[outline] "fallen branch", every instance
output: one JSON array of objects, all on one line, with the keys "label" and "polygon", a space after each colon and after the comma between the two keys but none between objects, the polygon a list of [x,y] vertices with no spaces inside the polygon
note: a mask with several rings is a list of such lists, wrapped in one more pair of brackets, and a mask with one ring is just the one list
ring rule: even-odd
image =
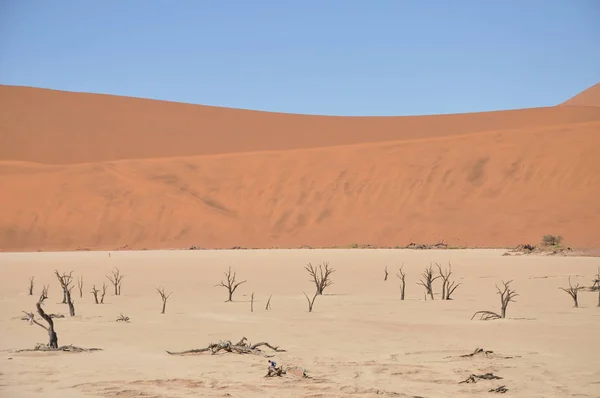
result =
[{"label": "fallen branch", "polygon": [[487,373],[479,375],[473,374],[472,374],[466,379],[460,382],[459,383],[459,384],[466,383],[476,383],[480,380],[489,380],[502,379],[502,377],[497,376],[492,373]]},{"label": "fallen branch", "polygon": [[129,323],[131,317],[121,314],[120,315],[116,320],[116,322],[125,322]]},{"label": "fallen branch", "polygon": [[480,320],[490,320],[501,319],[501,315],[491,311],[478,311],[473,314],[473,315],[471,319],[472,321],[479,313],[480,317]]},{"label": "fallen branch", "polygon": [[42,343],[38,343],[33,349],[22,349],[14,351],[16,352],[35,352],[39,351],[46,352],[57,352],[57,351],[78,353],[83,352],[88,352],[101,351],[101,348],[85,348],[72,345],[68,345],[62,346],[55,348],[50,347],[47,345]]},{"label": "fallen branch", "polygon": [[285,352],[285,350],[279,348],[271,345],[267,342],[260,342],[253,345],[249,343],[247,339],[244,336],[240,341],[234,344],[229,340],[220,341],[216,343],[211,343],[205,348],[187,350],[178,352],[166,351],[169,355],[180,355],[195,354],[207,352],[211,351],[211,356],[223,351],[230,353],[259,355],[267,357],[272,356],[262,351],[259,347],[267,347],[276,352]]},{"label": "fallen branch", "polygon": [[481,354],[485,355],[486,357],[491,354],[493,354],[493,351],[487,350],[485,350],[481,348],[476,348],[472,353],[463,355],[460,355],[460,357],[472,357]]},{"label": "fallen branch", "polygon": [[500,393],[503,394],[507,392],[508,392],[508,390],[505,385],[501,385],[503,386],[498,386],[500,387],[490,389],[488,392],[496,393]]}]

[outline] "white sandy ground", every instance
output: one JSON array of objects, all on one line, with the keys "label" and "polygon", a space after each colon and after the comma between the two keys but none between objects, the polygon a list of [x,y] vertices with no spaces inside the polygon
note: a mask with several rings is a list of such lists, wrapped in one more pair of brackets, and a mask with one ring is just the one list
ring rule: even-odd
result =
[{"label": "white sandy ground", "polygon": [[[0,397],[203,397],[369,397],[373,396],[470,397],[488,396],[488,389],[505,384],[511,397],[600,397],[600,308],[596,308],[597,293],[580,292],[580,309],[573,308],[571,299],[557,287],[566,286],[568,276],[588,287],[600,263],[600,258],[520,256],[503,258],[501,250],[410,251],[406,250],[164,251],[112,252],[110,259],[107,252],[45,253],[0,253]],[[267,341],[288,351],[274,356],[279,365],[304,367],[310,378],[289,377],[266,379],[267,359],[259,356],[228,354],[180,357],[166,355],[165,350],[200,348],[222,339],[239,340],[243,335],[253,342]],[[22,310],[33,311],[42,284],[51,284],[45,311],[68,315],[55,321],[60,343],[105,349],[94,353],[16,353],[11,350],[33,347],[38,342],[47,342],[47,332],[20,319]],[[423,300],[423,289],[415,283],[429,261],[452,262],[455,279],[462,283],[451,301],[439,301],[440,284],[436,280],[436,301]],[[316,301],[314,312],[309,314],[303,292],[315,291],[302,267],[308,262],[328,261],[336,270],[333,285]],[[511,278],[519,297],[508,309],[508,320],[470,321],[476,310],[500,310],[494,284]],[[77,315],[69,319],[66,305],[58,304],[62,297],[53,269],[85,276],[84,297],[74,289]],[[92,282],[99,286],[114,266],[125,273],[121,296],[115,297],[109,289],[105,305],[95,305],[90,291]],[[229,264],[249,283],[241,285],[232,303],[225,303],[226,290],[215,287]],[[468,384],[458,383],[473,373],[493,372],[504,379]],[[396,270],[403,261],[407,277],[407,300],[400,301]],[[511,358],[458,358],[480,347]],[[173,292],[164,315],[160,314],[161,301],[156,289],[160,285]],[[29,276],[36,276],[35,296],[26,295]],[[249,293],[256,292],[255,313],[250,313]],[[114,322],[121,312],[131,317],[129,324]],[[265,301],[272,294],[272,311],[264,311]],[[390,278],[383,282],[383,267],[390,268]]]}]

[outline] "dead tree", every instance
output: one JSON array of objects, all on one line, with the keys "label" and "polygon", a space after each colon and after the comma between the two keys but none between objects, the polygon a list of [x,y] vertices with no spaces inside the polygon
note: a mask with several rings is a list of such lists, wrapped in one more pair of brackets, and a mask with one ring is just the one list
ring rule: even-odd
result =
[{"label": "dead tree", "polygon": [[438,270],[439,276],[442,280],[442,300],[451,300],[451,296],[454,291],[460,286],[460,283],[457,284],[455,281],[451,281],[449,280],[452,273],[450,261],[448,268],[444,271],[442,269],[440,264],[436,263]]},{"label": "dead tree", "polygon": [[384,276],[384,281],[387,281],[388,277],[388,267],[386,266],[384,270],[385,275]]},{"label": "dead tree", "polygon": [[399,273],[398,271],[397,276],[400,279],[401,283],[400,290],[401,288],[401,298],[399,299],[404,300],[405,298],[405,287],[406,285],[405,280],[405,276],[406,276],[403,270],[403,263],[399,269]]},{"label": "dead tree", "polygon": [[231,271],[231,267],[229,267],[227,272],[223,274],[226,276],[226,282],[222,281],[214,287],[225,287],[228,291],[228,298],[225,302],[233,302],[232,298],[235,291],[240,285],[247,282],[246,280],[236,283],[236,273]]},{"label": "dead tree", "polygon": [[75,316],[74,300],[72,300],[71,293],[73,286],[71,286],[72,280],[72,270],[69,274],[63,273],[61,276],[56,269],[55,273],[61,285],[65,299],[63,300],[69,305],[69,312],[71,317]]},{"label": "dead tree", "polygon": [[114,294],[117,296],[121,294],[121,290],[122,280],[125,276],[121,274],[119,269],[117,268],[116,267],[114,271],[113,271],[111,276],[106,276],[109,281],[113,284],[114,288]]},{"label": "dead tree", "polygon": [[108,286],[103,282],[102,288],[102,292],[100,302],[102,304],[104,303],[104,299],[106,294],[107,288]]},{"label": "dead tree", "polygon": [[80,298],[84,297],[83,296],[83,276],[77,278],[77,284],[80,294]]},{"label": "dead tree", "polygon": [[95,302],[95,304],[99,304],[98,295],[99,291],[94,284],[92,288],[91,293],[93,295]]},{"label": "dead tree", "polygon": [[331,274],[336,271],[332,268],[329,268],[329,262],[324,262],[318,265],[318,267],[314,267],[310,262],[305,266],[305,270],[309,273],[312,278],[312,281],[315,285],[317,291],[317,295],[322,295],[325,288],[329,286],[333,283],[330,278]]},{"label": "dead tree", "polygon": [[272,296],[273,295],[271,295],[268,300],[265,307],[265,310],[270,310],[271,308],[270,304]]},{"label": "dead tree", "polygon": [[33,295],[34,284],[35,277],[31,277],[29,280],[29,285],[28,289],[29,295]]},{"label": "dead tree", "polygon": [[593,285],[591,289],[593,291],[598,291],[598,302],[597,306],[600,307],[600,268],[598,268],[598,272],[595,277],[595,280],[593,281]]},{"label": "dead tree", "polygon": [[41,296],[42,297],[44,297],[44,300],[48,298],[48,293],[49,285],[43,285]]},{"label": "dead tree", "polygon": [[251,312],[253,312],[254,304],[254,292],[252,292],[251,297]]},{"label": "dead tree", "polygon": [[433,282],[441,276],[434,276],[432,265],[431,265],[421,274],[423,278],[417,283],[421,285],[425,288],[426,292],[425,299],[429,293],[431,300],[434,300],[433,287]]},{"label": "dead tree", "polygon": [[161,314],[164,314],[166,309],[166,304],[168,299],[172,293],[166,294],[164,288],[157,288],[157,290],[161,297],[163,303],[162,308]]},{"label": "dead tree", "polygon": [[569,288],[564,288],[560,287],[559,289],[562,290],[570,295],[573,300],[575,309],[576,308],[578,308],[578,294],[579,290],[583,289],[583,287],[580,287],[578,282],[576,286],[572,286],[571,283],[570,276],[569,278]]},{"label": "dead tree", "polygon": [[511,280],[507,282],[502,281],[504,287],[501,289],[496,285],[497,292],[500,296],[501,300],[501,312],[500,314],[490,311],[479,311],[475,312],[471,319],[475,319],[475,316],[480,315],[480,320],[485,320],[504,319],[506,316],[506,310],[510,302],[517,302],[513,299],[518,295],[515,291],[510,288],[510,284],[513,281]]},{"label": "dead tree", "polygon": [[305,292],[303,292],[308,302],[308,306],[309,312],[313,312],[312,311],[316,297],[319,295],[317,291],[311,300]]},{"label": "dead tree", "polygon": [[261,342],[254,344],[250,344],[244,336],[240,341],[234,344],[229,340],[222,340],[216,343],[210,343],[207,347],[199,349],[192,349],[178,352],[166,351],[169,355],[180,355],[197,354],[206,352],[210,352],[212,356],[222,351],[229,353],[262,355],[260,356],[271,357],[272,355],[266,353],[261,350],[260,347],[267,347],[276,352],[285,352],[285,350],[275,346],[270,345],[268,342]]},{"label": "dead tree", "polygon": [[35,318],[34,314],[23,311],[27,316],[27,319],[30,324],[35,324],[47,330],[49,336],[49,340],[48,347],[51,349],[58,349],[58,339],[57,334],[54,329],[53,319],[42,310],[42,304],[46,298],[42,295],[39,300],[36,304],[37,311],[40,317],[48,323],[48,327],[38,322]]}]

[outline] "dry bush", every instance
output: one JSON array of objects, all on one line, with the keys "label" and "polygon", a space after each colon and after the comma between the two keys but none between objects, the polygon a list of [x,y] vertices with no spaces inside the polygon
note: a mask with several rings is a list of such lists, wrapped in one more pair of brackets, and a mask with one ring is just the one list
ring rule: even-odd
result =
[{"label": "dry bush", "polygon": [[542,244],[545,246],[559,246],[563,238],[560,236],[549,235],[545,235],[542,239]]},{"label": "dry bush", "polygon": [[236,273],[231,271],[231,267],[229,267],[227,272],[223,274],[226,276],[226,280],[219,283],[215,287],[223,287],[227,289],[228,293],[228,298],[225,302],[233,302],[232,298],[234,293],[238,287],[242,284],[248,282],[245,280],[236,283]]}]

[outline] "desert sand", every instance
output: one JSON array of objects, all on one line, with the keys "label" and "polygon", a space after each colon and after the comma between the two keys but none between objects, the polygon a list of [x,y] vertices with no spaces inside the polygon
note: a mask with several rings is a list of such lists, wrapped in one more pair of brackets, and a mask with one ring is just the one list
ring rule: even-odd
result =
[{"label": "desert sand", "polygon": [[[580,291],[580,308],[573,308],[571,298],[557,288],[572,282],[590,287],[600,259],[591,257],[502,256],[503,250],[329,250],[173,251],[138,251],[106,252],[0,253],[0,332],[0,397],[225,397],[472,397],[487,396],[489,389],[505,385],[510,397],[597,397],[600,384],[600,350],[597,345],[600,316],[596,293]],[[245,336],[252,342],[267,341],[287,351],[275,354],[276,364],[304,370],[309,378],[290,375],[266,379],[267,357],[229,353],[171,356],[164,352],[200,348],[224,338],[236,342]],[[13,352],[47,342],[47,332],[20,319],[23,311],[33,311],[43,283],[50,286],[45,312],[66,314],[66,318],[54,319],[60,345],[103,348],[91,353],[40,352]],[[440,300],[440,281],[434,282],[435,300],[424,300],[423,289],[415,283],[429,262],[452,263],[452,279],[461,283],[450,302]],[[303,268],[308,261],[316,264],[327,260],[334,269],[332,285],[317,300],[310,314],[302,291],[312,294],[315,290]],[[508,279],[519,296],[508,307],[506,319],[487,321],[469,320],[476,310],[500,310],[495,284]],[[74,287],[76,316],[70,318],[53,269],[84,277],[83,298]],[[120,297],[109,291],[104,304],[96,305],[90,292],[92,284],[100,285],[115,266],[125,274]],[[240,280],[247,279],[234,294],[234,302],[225,303],[226,290],[215,286],[230,265]],[[473,384],[458,384],[470,375],[491,372],[503,378],[499,380],[483,380]],[[399,280],[394,276],[402,262],[406,273],[406,300],[399,300]],[[460,358],[478,347],[495,352],[488,357]],[[163,316],[157,286],[172,293]],[[27,295],[28,278],[35,275],[34,296]],[[114,322],[121,313],[131,318],[129,323]],[[255,312],[250,312],[250,294],[255,293]],[[386,265],[391,273],[388,281],[383,280]],[[271,311],[263,308],[271,294]]]},{"label": "desert sand", "polygon": [[394,247],[443,241],[453,246],[497,248],[537,242],[546,234],[564,236],[564,244],[575,248],[599,248],[600,244],[600,113],[600,85],[595,86],[563,104],[552,107],[468,114],[400,117],[344,117],[280,114],[122,97],[0,85],[0,234],[0,250],[6,251],[186,248],[193,245],[204,248],[347,247],[352,244]]}]

